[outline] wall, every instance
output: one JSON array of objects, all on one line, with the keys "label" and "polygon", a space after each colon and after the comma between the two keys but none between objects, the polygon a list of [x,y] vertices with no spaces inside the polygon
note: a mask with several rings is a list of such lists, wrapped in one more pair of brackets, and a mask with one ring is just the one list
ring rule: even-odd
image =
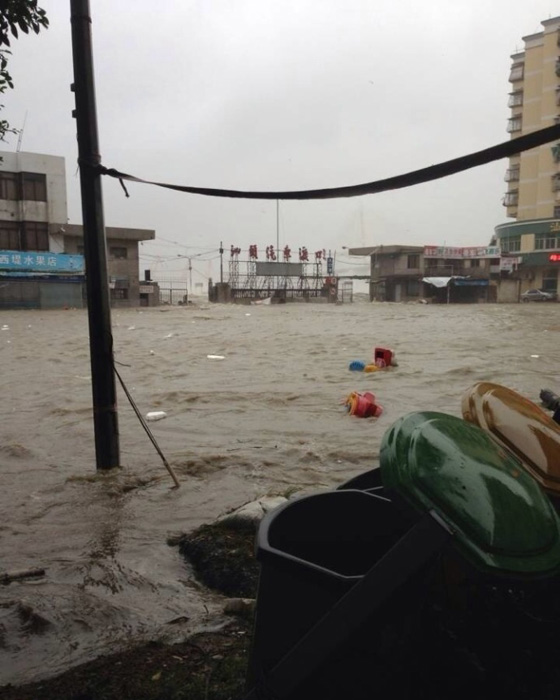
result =
[{"label": "wall", "polygon": [[0,211],[0,218],[6,219],[11,218],[16,220],[43,221],[63,225],[68,221],[65,169],[65,162],[63,157],[22,152],[18,153],[1,152],[0,170],[7,172],[29,172],[46,174],[47,192],[47,202],[22,202],[2,201],[2,211]]},{"label": "wall", "polygon": [[[111,292],[111,306],[116,307],[140,306],[139,279],[139,256],[138,241],[143,240],[152,240],[155,236],[155,231],[144,229],[131,229],[116,227],[105,227],[107,242],[107,268]],[[64,227],[64,253],[83,253],[83,230],[80,225],[69,224]],[[116,254],[115,248],[126,248],[126,258],[119,258]],[[123,293],[116,290],[127,289],[127,299],[116,298]]]},{"label": "wall", "polygon": [[497,288],[497,303],[513,303],[519,301],[520,287],[520,280],[501,279]]}]

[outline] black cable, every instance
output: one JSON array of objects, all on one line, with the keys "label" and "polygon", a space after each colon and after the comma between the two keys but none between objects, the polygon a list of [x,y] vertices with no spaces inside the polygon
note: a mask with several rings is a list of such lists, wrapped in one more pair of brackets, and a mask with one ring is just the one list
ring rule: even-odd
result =
[{"label": "black cable", "polygon": [[119,179],[124,188],[123,180],[153,185],[177,191],[208,196],[268,200],[313,200],[352,197],[378,193],[411,186],[438,179],[529,150],[560,138],[560,123],[525,135],[474,153],[401,175],[359,185],[300,191],[277,191],[273,192],[228,190],[175,185],[146,180],[92,163],[81,163],[81,167],[89,167],[99,173]]},{"label": "black cable", "polygon": [[176,487],[179,487],[179,483],[173,471],[146,422],[133,398],[127,388],[115,365],[115,361],[114,360],[113,368],[124,392],[128,399],[142,426],[150,439],[161,459],[164,465],[174,480]]}]

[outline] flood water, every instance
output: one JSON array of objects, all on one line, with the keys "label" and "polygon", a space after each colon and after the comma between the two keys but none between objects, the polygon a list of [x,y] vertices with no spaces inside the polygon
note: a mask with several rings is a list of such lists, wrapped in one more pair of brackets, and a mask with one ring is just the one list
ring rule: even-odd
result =
[{"label": "flood water", "polygon": [[[118,395],[122,470],[96,474],[94,453],[87,311],[3,311],[0,318],[1,383],[3,400],[0,436],[2,572],[35,567],[46,568],[45,577],[0,586],[0,685],[39,679],[137,640],[163,638],[171,640],[222,623],[220,599],[198,586],[176,548],[167,545],[167,536],[191,530],[248,501],[294,487],[307,490],[332,487],[375,465],[382,435],[400,415],[419,410],[438,410],[459,416],[461,394],[476,381],[487,380],[503,384],[538,402],[539,389],[548,387],[560,394],[560,304],[470,305],[447,306],[361,302],[347,305],[224,306],[201,303],[188,306],[112,311],[114,345],[119,371],[142,413],[165,411],[168,418],[148,425],[182,485],[176,489],[120,387]],[[341,402],[353,390],[373,390],[385,411],[378,420],[350,417]],[[349,372],[350,360],[371,360],[373,346],[395,348],[399,367],[371,374]]]}]

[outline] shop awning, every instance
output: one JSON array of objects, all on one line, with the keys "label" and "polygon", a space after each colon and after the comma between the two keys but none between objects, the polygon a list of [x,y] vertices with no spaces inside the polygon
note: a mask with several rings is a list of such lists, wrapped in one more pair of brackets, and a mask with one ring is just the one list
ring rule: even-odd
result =
[{"label": "shop awning", "polygon": [[426,277],[421,280],[426,283],[434,286],[438,288],[442,288],[447,286],[449,282],[454,277]]},{"label": "shop awning", "polygon": [[451,276],[449,277],[426,277],[421,280],[428,284],[430,284],[438,288],[444,288],[451,282],[457,286],[489,286],[489,280],[485,279],[473,278],[461,276]]}]

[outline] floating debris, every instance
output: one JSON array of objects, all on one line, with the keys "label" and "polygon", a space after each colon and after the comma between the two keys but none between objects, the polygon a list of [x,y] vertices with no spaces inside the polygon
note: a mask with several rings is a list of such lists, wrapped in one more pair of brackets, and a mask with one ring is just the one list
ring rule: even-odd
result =
[{"label": "floating debris", "polygon": [[151,421],[157,421],[163,419],[167,417],[167,413],[163,411],[153,411],[155,412],[150,412],[146,414],[146,420]]}]

